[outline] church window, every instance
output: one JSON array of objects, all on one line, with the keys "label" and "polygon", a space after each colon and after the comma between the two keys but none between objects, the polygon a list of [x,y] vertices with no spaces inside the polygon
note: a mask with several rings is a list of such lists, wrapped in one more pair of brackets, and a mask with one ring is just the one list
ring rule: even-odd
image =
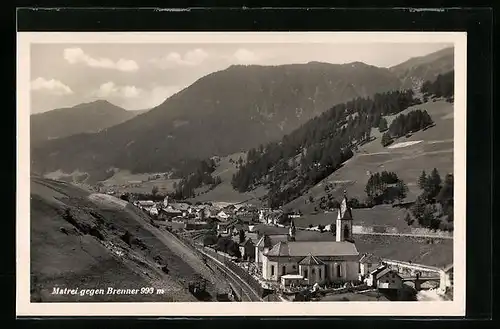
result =
[{"label": "church window", "polygon": [[337,277],[341,277],[342,273],[341,272],[341,265],[339,264],[337,264]]},{"label": "church window", "polygon": [[322,272],[321,269],[317,270],[319,271],[319,277],[321,280],[322,276]]},{"label": "church window", "polygon": [[306,268],[304,271],[304,277],[307,278],[308,278],[308,271]]},{"label": "church window", "polygon": [[350,238],[349,236],[349,232],[350,234],[349,229],[347,225],[344,227],[344,239],[348,239]]},{"label": "church window", "polygon": [[315,275],[315,270],[314,267],[311,271],[312,275]]},{"label": "church window", "polygon": [[282,275],[285,275],[286,273],[286,266],[283,266],[282,269]]},{"label": "church window", "polygon": [[271,276],[275,275],[274,274],[274,269],[275,271],[274,266],[275,265],[271,265]]}]

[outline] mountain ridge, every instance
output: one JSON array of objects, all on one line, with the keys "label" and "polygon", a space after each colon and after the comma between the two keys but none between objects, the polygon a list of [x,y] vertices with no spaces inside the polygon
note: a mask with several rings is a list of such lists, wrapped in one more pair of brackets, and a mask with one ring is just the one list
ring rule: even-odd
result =
[{"label": "mountain ridge", "polygon": [[[166,171],[171,168],[182,166],[184,159],[196,159],[242,151],[259,144],[279,139],[285,134],[326,110],[334,104],[354,98],[399,88],[399,80],[387,69],[370,66],[360,67],[349,65],[326,64],[322,65],[294,64],[271,67],[236,66],[204,76],[191,85],[170,97],[161,104],[144,114],[118,124],[96,134],[80,134],[48,142],[33,151],[34,167],[44,172],[60,169],[69,172],[78,169],[85,171],[99,167],[106,169],[116,167],[139,171]],[[88,159],[100,159],[90,163]],[[163,152],[170,152],[167,157]]]},{"label": "mountain ridge", "polygon": [[68,137],[75,134],[97,132],[128,120],[142,113],[138,112],[128,111],[106,100],[97,100],[90,102],[83,103],[70,107],[60,108],[45,112],[32,114],[30,117],[30,134],[31,144],[36,145],[51,139]]}]

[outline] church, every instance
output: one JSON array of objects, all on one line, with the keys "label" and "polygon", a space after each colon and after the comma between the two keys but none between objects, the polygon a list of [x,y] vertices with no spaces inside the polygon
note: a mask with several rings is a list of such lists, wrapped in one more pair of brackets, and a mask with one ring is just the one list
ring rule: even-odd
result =
[{"label": "church", "polygon": [[359,254],[352,237],[352,225],[353,219],[351,210],[347,204],[347,197],[344,192],[344,197],[340,205],[336,221],[336,234],[335,241],[295,241],[296,228],[292,220],[290,226],[287,241],[278,242],[262,254],[262,275],[265,280],[281,282],[291,281],[300,282],[300,284],[314,285],[315,283],[322,284],[330,282],[346,282],[358,280],[359,264]]}]

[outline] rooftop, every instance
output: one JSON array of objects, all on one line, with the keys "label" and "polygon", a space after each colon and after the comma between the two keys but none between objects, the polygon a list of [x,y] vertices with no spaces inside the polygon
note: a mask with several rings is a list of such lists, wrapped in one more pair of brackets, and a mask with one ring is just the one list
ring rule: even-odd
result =
[{"label": "rooftop", "polygon": [[280,242],[274,246],[267,254],[269,256],[301,256],[305,257],[309,255],[313,255],[317,257],[342,256],[358,256],[359,254],[354,244],[349,242],[325,241],[293,241],[289,242]]},{"label": "rooftop", "polygon": [[314,256],[315,255],[310,254],[298,263],[300,264],[298,265],[324,265],[324,262]]}]

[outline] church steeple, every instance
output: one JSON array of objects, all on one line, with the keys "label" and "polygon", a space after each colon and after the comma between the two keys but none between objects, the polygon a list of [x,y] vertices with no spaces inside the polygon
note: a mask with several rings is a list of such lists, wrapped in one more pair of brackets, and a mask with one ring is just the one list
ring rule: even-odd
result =
[{"label": "church steeple", "polygon": [[294,241],[295,239],[296,228],[294,224],[294,222],[295,221],[291,220],[290,224],[288,237],[290,241]]},{"label": "church steeple", "polygon": [[353,219],[351,210],[348,204],[347,192],[348,191],[344,190],[344,196],[341,203],[339,208],[338,213],[336,224],[336,241],[352,241],[352,223]]}]

